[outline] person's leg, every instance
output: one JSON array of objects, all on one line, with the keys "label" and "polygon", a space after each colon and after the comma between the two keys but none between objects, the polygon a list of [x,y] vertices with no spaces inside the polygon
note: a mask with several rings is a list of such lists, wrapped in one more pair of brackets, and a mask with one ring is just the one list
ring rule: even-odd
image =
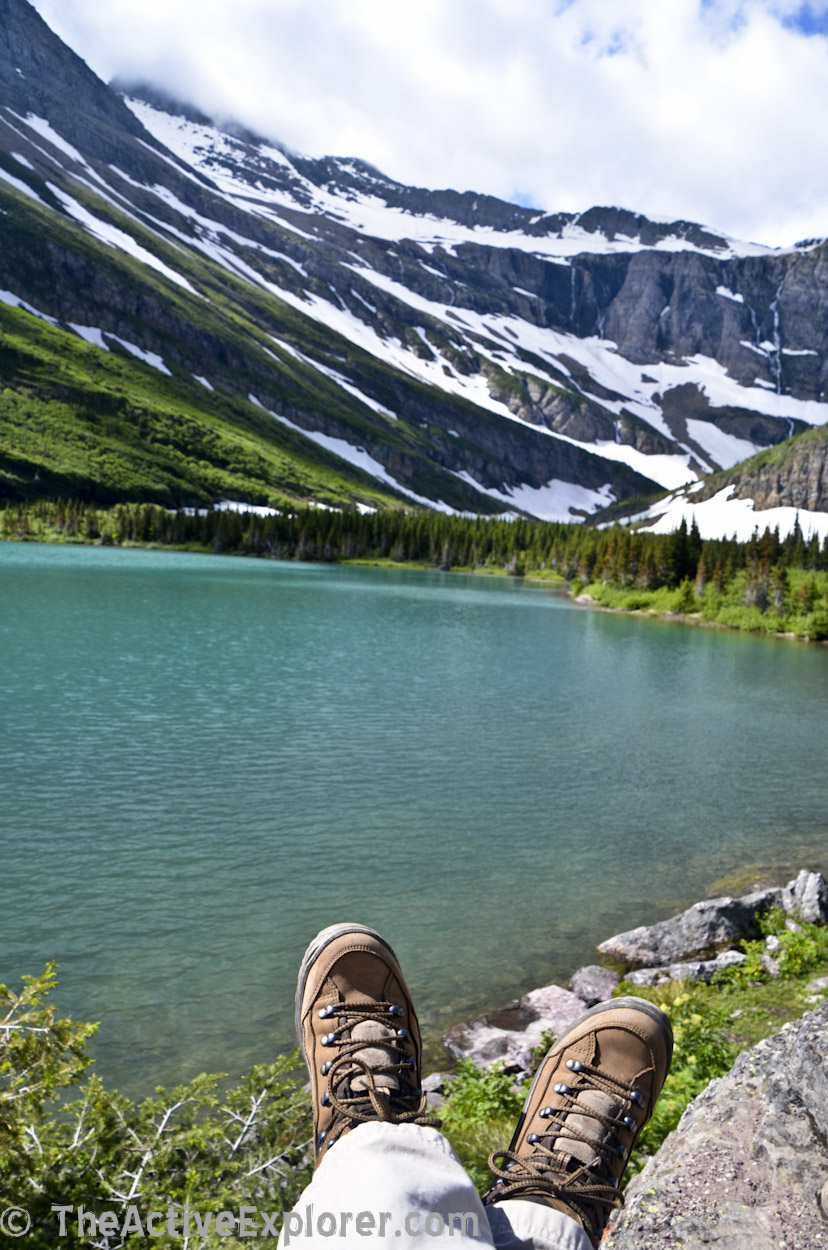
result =
[{"label": "person's leg", "polygon": [[322,931],[310,945],[301,966],[296,1004],[297,1032],[310,1074],[316,1171],[311,1184],[284,1222],[280,1245],[284,1247],[334,1235],[349,1246],[365,1244],[412,1250],[446,1236],[454,1247],[496,1246],[498,1250],[591,1250],[611,1208],[622,1203],[616,1187],[636,1137],[650,1115],[668,1069],[672,1042],[668,1020],[655,1007],[636,999],[619,1000],[589,1012],[551,1051],[539,1070],[508,1152],[493,1156],[508,1166],[494,1168],[498,1179],[481,1202],[468,1175],[426,1111],[420,1087],[421,1037],[411,997],[393,951],[375,932],[360,925],[336,925]]},{"label": "person's leg", "polygon": [[459,1250],[493,1246],[487,1215],[477,1191],[446,1139],[436,1129],[407,1123],[372,1122],[358,1125],[325,1154],[294,1210],[285,1216],[280,1246],[314,1246],[319,1250],[320,1240],[333,1235],[333,1244],[341,1246],[392,1247],[396,1250],[414,1250],[445,1242]]},{"label": "person's leg", "polygon": [[496,1179],[484,1197],[496,1246],[500,1249],[524,1245],[553,1250],[586,1250],[599,1244],[611,1211],[624,1203],[618,1187],[636,1140],[650,1117],[671,1065],[672,1032],[668,1018],[654,1005],[638,998],[619,998],[590,1009],[552,1048],[538,1070],[509,1148],[494,1155],[489,1160]]},{"label": "person's leg", "polygon": [[284,1248],[334,1236],[339,1245],[392,1246],[397,1250],[410,1250],[450,1236],[452,1247],[492,1246],[489,1224],[480,1197],[446,1139],[437,1131],[438,1121],[428,1115],[420,1085],[421,1040],[411,996],[393,951],[379,935],[362,925],[344,924],[326,928],[312,941],[301,964],[296,1000],[297,1034],[309,1070],[313,1116],[315,1175],[293,1211],[285,1216],[280,1243]]}]

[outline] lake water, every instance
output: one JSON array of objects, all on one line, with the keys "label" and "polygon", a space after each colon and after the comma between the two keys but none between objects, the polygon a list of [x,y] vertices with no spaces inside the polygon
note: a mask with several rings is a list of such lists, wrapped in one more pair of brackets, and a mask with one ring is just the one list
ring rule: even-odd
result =
[{"label": "lake water", "polygon": [[705,896],[714,880],[740,866],[826,863],[827,649],[594,613],[572,604],[560,591],[503,579],[268,562],[158,552],[0,544],[0,980],[14,983],[52,958],[60,962],[59,1006],[80,1018],[103,1020],[93,1048],[103,1078],[134,1094],[208,1070],[238,1072],[293,1045],[292,1005],[296,968],[307,941],[324,924],[352,918],[380,928],[400,954],[435,1055],[439,1029],[593,960],[594,944],[617,930],[652,921]]}]

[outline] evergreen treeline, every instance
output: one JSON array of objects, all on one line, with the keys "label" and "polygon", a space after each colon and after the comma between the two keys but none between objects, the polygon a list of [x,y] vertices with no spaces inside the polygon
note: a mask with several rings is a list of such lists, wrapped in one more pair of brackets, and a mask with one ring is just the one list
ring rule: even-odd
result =
[{"label": "evergreen treeline", "polygon": [[[653,605],[664,610],[711,613],[713,606],[738,606],[769,617],[766,627],[730,619],[723,622],[749,628],[784,628],[771,617],[827,615],[828,601],[823,603],[828,569],[828,539],[805,538],[798,523],[784,541],[777,530],[755,531],[748,543],[729,539],[702,541],[695,522],[665,536],[619,526],[599,531],[584,524],[460,517],[424,510],[391,510],[360,514],[356,509],[339,511],[310,507],[265,516],[222,510],[172,512],[151,504],[119,505],[105,512],[79,500],[8,504],[0,515],[0,537],[171,546],[229,554],[330,562],[356,559],[425,565],[441,569],[491,569],[516,574],[557,574],[604,601],[628,608],[648,606],[651,592],[676,591],[672,598],[658,598]],[[626,592],[623,599],[600,598],[603,588]],[[819,622],[810,621],[805,632],[820,637]]]}]

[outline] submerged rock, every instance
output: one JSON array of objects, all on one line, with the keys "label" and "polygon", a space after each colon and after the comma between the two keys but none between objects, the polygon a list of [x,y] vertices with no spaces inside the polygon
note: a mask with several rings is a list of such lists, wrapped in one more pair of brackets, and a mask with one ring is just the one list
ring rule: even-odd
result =
[{"label": "submerged rock", "polygon": [[519,1077],[529,1074],[531,1050],[542,1043],[544,1033],[562,1034],[586,1010],[586,1004],[581,998],[557,985],[549,985],[532,991],[500,1008],[454,1026],[443,1037],[443,1044],[457,1058],[469,1059],[479,1066],[486,1067],[501,1059],[507,1071]]},{"label": "submerged rock", "polygon": [[713,1246],[726,1250],[815,1250],[828,1243],[828,1214],[822,1194],[828,1172],[828,1002],[741,1055],[729,1074],[715,1081],[688,1107],[679,1125],[628,1188],[626,1208],[615,1217],[602,1245],[607,1250],[663,1250],[667,1247],[695,1250]]}]

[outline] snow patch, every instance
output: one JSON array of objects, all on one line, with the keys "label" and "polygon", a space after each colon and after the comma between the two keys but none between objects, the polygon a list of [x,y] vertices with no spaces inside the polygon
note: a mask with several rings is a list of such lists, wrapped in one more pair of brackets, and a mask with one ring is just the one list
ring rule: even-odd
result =
[{"label": "snow patch", "polygon": [[736,293],[721,285],[716,287],[716,294],[720,296],[742,304],[744,304],[744,297],[742,294]]},{"label": "snow patch", "polygon": [[772,530],[778,525],[781,539],[792,533],[797,517],[806,540],[816,533],[823,542],[828,534],[828,513],[808,511],[791,507],[779,507],[761,510],[755,509],[753,500],[731,499],[730,496],[735,487],[730,484],[710,499],[700,503],[694,503],[683,494],[653,506],[649,514],[664,513],[647,528],[647,532],[666,534],[674,532],[684,519],[689,529],[694,519],[703,540],[736,537],[740,542],[748,541],[756,528],[762,533],[767,526]]},{"label": "snow patch", "polygon": [[13,293],[5,290],[0,290],[0,302],[11,307],[16,307],[56,327],[60,324],[57,319],[45,313],[31,305],[21,298]]},{"label": "snow patch", "polygon": [[109,348],[104,340],[102,330],[99,328],[84,326],[76,323],[68,323],[70,328],[80,337],[93,346],[100,348],[108,352]]},{"label": "snow patch", "polygon": [[43,138],[49,141],[52,145],[76,162],[86,167],[87,163],[84,157],[55,130],[48,121],[33,114],[29,113],[25,118],[21,118],[28,126]]},{"label": "snow patch", "polygon": [[133,343],[107,331],[107,337],[117,342],[129,353],[138,359],[156,369],[167,376],[173,376],[160,355],[143,349]]},{"label": "snow patch", "polygon": [[727,469],[762,450],[762,446],[722,431],[710,422],[694,419],[687,419],[686,424],[688,436],[703,449],[707,456],[718,468]]},{"label": "snow patch", "polygon": [[49,207],[35,191],[27,184],[23,181],[15,177],[0,167],[0,179],[14,188],[45,207]]},{"label": "snow patch", "polygon": [[157,257],[139,244],[130,236],[110,223],[96,217],[87,209],[53,184],[47,183],[49,189],[63,205],[66,211],[92,234],[103,242],[129,254],[135,259],[157,271],[177,285],[193,294],[198,294],[185,278],[171,269]]},{"label": "snow patch", "polygon": [[453,474],[479,491],[504,503],[510,508],[525,512],[541,520],[571,522],[577,518],[576,511],[592,512],[613,502],[615,496],[609,483],[596,490],[558,479],[553,479],[541,487],[533,487],[525,484],[500,490],[482,486],[465,470]]}]

